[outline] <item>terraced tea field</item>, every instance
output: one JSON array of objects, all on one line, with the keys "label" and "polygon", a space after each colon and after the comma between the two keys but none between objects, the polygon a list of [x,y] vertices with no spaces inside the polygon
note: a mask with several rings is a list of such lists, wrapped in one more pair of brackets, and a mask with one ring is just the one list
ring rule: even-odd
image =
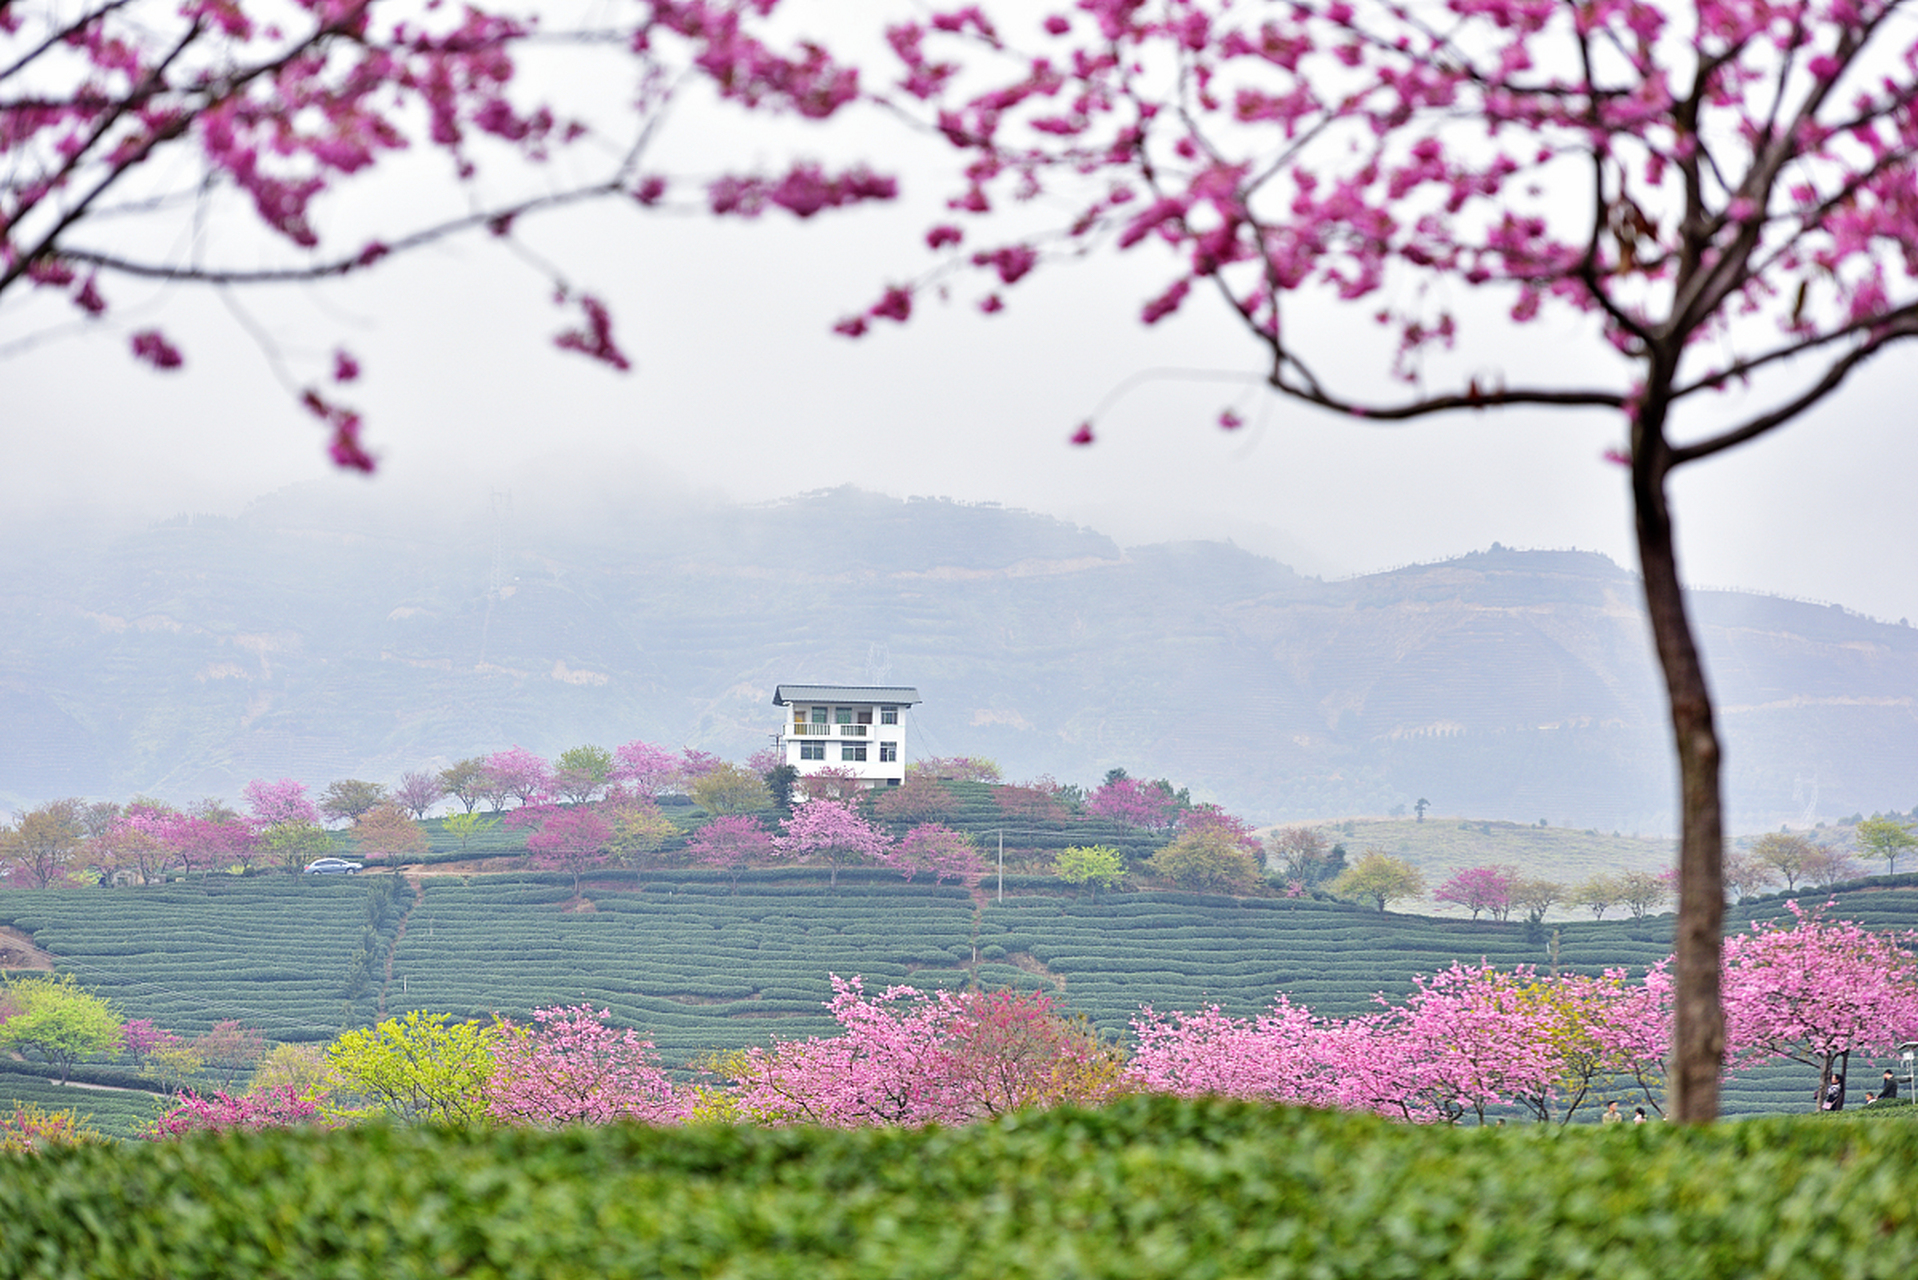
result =
[{"label": "terraced tea field", "polygon": [[[829,974],[861,975],[868,985],[1046,987],[1109,1034],[1120,1035],[1143,1003],[1165,1011],[1214,1003],[1235,1014],[1257,1013],[1280,990],[1328,1015],[1351,1015],[1410,991],[1413,977],[1458,961],[1551,964],[1549,937],[1522,925],[1404,915],[1306,899],[1234,898],[1167,892],[1068,896],[1034,877],[1009,877],[1005,902],[876,870],[842,871],[837,892],[819,871],[796,869],[748,873],[735,891],[710,871],[626,874],[594,882],[576,904],[567,875],[364,877],[316,882],[278,877],[221,878],[141,889],[8,893],[0,897],[0,923],[13,923],[126,1013],[190,1034],[235,1017],[282,1041],[317,1041],[406,1008],[523,1018],[533,1007],[586,1000],[652,1036],[668,1062],[681,1066],[706,1051],[810,1034],[831,1034]],[[1557,924],[1559,965],[1585,973],[1621,965],[1638,971],[1668,954],[1671,918]],[[1796,1067],[1733,1083],[1727,1110],[1803,1110],[1812,1088]],[[1918,888],[1841,894],[1837,912],[1883,930],[1918,927]],[[1780,899],[1732,911],[1732,924],[1784,912]],[[1876,1078],[1878,1065],[1853,1062],[1855,1079]]]}]

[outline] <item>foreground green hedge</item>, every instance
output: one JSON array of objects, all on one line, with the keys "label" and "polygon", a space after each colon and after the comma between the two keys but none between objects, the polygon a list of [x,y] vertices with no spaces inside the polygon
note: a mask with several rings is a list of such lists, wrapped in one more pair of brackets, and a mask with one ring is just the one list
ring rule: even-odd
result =
[{"label": "foreground green hedge", "polygon": [[1907,1176],[1918,1160],[1918,1124],[1821,1117],[1752,1120],[1694,1132],[1662,1125],[1438,1130],[1395,1126],[1356,1116],[1140,1097],[1094,1113],[1062,1110],[964,1130],[852,1131],[609,1128],[558,1133],[394,1130],[277,1133],[60,1153],[0,1171],[0,1276],[729,1277],[1224,1277],[1533,1277],[1910,1276],[1918,1266],[1918,1220]]}]

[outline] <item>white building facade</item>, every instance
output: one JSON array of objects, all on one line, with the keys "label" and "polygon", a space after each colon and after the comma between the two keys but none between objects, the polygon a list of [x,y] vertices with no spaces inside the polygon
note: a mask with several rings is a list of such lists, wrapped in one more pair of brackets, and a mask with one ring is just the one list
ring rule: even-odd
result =
[{"label": "white building facade", "polygon": [[805,777],[829,768],[852,772],[866,788],[901,785],[905,769],[905,719],[911,707],[921,702],[916,690],[908,687],[796,685],[776,685],[773,705],[791,708],[777,740],[782,760]]}]

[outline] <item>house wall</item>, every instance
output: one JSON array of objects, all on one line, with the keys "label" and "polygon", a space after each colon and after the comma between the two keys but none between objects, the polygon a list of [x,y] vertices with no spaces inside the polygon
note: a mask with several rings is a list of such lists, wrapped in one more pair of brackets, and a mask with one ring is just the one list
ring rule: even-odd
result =
[{"label": "house wall", "polygon": [[[850,770],[867,786],[899,785],[905,774],[905,721],[910,709],[904,705],[869,702],[812,703],[798,702],[787,708],[781,731],[781,750],[783,759],[805,777],[829,768]],[[894,723],[885,723],[889,708]],[[823,724],[818,715],[823,708]],[[856,758],[863,751],[864,759]]]}]

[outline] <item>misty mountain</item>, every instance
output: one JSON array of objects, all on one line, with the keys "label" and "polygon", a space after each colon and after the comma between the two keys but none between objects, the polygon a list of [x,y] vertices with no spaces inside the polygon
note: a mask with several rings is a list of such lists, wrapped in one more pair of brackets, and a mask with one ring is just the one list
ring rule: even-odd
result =
[{"label": "misty mountain", "polygon": [[[1012,776],[1095,782],[1111,767],[1172,779],[1259,820],[1380,811],[1427,797],[1438,812],[1652,832],[1669,829],[1674,789],[1660,693],[1635,576],[1598,554],[1502,550],[1328,583],[1227,544],[1183,543],[1122,549],[1100,533],[1027,512],[841,489],[751,508],[622,479],[600,488],[531,474],[504,491],[407,495],[314,482],[263,499],[236,518],[183,518],[112,538],[17,537],[0,584],[0,802],[18,804],[63,794],[234,797],[249,777],[377,778],[515,744],[544,753],[638,738],[744,756],[777,731],[776,682],[906,683],[922,691],[907,743],[911,755],[991,755]],[[1727,591],[1692,597],[1725,731],[1732,822],[1745,829],[1918,801],[1918,632],[1828,607]]]}]

